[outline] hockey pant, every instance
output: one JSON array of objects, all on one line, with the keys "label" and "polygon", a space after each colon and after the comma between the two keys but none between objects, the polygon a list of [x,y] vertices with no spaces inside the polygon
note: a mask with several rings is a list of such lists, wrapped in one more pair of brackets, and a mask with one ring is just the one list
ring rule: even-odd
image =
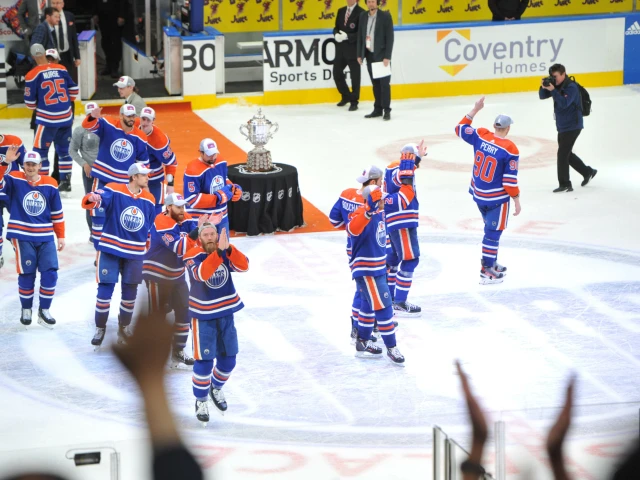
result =
[{"label": "hockey pant", "polygon": [[502,232],[506,229],[508,221],[510,206],[510,201],[496,206],[478,206],[482,216],[485,225],[484,230],[484,236],[482,244],[482,254],[481,261],[483,266],[488,267],[494,267],[497,261],[499,242]]},{"label": "hockey pant", "polygon": [[416,228],[407,228],[389,232],[389,237],[391,245],[391,255],[387,247],[387,279],[394,284],[395,288],[391,292],[393,301],[397,303],[406,302],[412,283],[413,274],[419,262],[420,251]]},{"label": "hockey pant", "polygon": [[40,272],[39,308],[50,309],[58,278],[58,263],[56,243],[52,241],[46,242],[35,242],[13,239],[11,241],[16,257],[16,268],[18,275],[19,296],[22,308],[32,309],[35,290],[36,271]]},{"label": "hockey pant", "polygon": [[129,326],[132,319],[137,293],[138,284],[142,283],[142,260],[134,260],[121,258],[106,252],[98,252],[96,272],[96,279],[98,284],[95,314],[95,321],[96,327],[106,328],[113,292],[120,275],[121,279],[121,299],[118,319],[121,326]]},{"label": "hockey pant", "polygon": [[59,165],[60,181],[68,180],[72,170],[72,159],[69,153],[69,148],[72,131],[72,127],[50,127],[37,124],[34,137],[34,151],[40,154],[42,161],[40,169],[40,174],[50,175],[50,164],[49,166],[48,153],[52,142],[59,157]]},{"label": "hockey pant", "polygon": [[358,337],[361,339],[369,339],[372,333],[374,321],[377,322],[378,328],[385,344],[389,348],[396,347],[395,329],[393,321],[393,313],[391,296],[389,291],[385,273],[374,277],[370,276],[357,277],[356,280],[361,296],[361,303],[358,321]]},{"label": "hockey pant", "polygon": [[148,291],[149,301],[149,310],[150,314],[159,314],[163,317],[173,309],[175,317],[174,328],[174,338],[173,345],[175,349],[180,350],[185,348],[190,328],[189,315],[188,316],[189,289],[186,280],[183,278],[177,281],[169,283],[158,283],[147,280],[146,283]]}]

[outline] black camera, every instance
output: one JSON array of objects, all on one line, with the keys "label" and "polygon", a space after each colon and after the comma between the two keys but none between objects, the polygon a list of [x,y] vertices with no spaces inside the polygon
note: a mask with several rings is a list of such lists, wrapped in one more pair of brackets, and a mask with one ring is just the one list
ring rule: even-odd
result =
[{"label": "black camera", "polygon": [[550,75],[550,76],[543,78],[543,80],[542,82],[544,87],[549,87],[547,86],[554,85],[555,87],[555,80],[554,76]]}]

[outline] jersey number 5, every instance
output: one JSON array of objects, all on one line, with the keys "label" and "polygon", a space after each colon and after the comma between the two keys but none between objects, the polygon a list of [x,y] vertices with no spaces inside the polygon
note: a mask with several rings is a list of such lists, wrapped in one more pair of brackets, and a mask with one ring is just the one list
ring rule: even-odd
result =
[{"label": "jersey number 5", "polygon": [[490,156],[486,156],[481,150],[477,150],[475,155],[474,166],[473,174],[475,178],[479,178],[483,181],[490,184],[493,180],[496,169],[498,163],[495,157]]},{"label": "jersey number 5", "polygon": [[[42,82],[41,86],[47,90],[44,97],[45,104],[48,106],[53,105],[60,102],[67,102],[68,98],[67,93],[64,87],[64,79],[56,79],[53,81],[49,80]],[[53,96],[57,94],[57,96]]]}]

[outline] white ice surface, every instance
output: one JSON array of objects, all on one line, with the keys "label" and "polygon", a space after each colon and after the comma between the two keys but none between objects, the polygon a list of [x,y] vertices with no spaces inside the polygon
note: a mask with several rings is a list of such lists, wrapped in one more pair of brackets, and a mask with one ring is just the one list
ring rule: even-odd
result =
[{"label": "white ice surface", "polygon": [[[239,238],[234,242],[251,260],[250,272],[233,277],[246,308],[236,316],[241,351],[236,369],[225,387],[229,410],[225,417],[214,416],[205,430],[194,419],[190,373],[171,370],[167,381],[171,403],[186,441],[214,478],[402,478],[431,477],[431,427],[437,424],[466,447],[470,436],[453,360],[460,357],[492,419],[507,422],[508,478],[550,478],[541,448],[546,430],[562,401],[564,383],[572,371],[578,374],[576,417],[567,454],[575,479],[603,478],[630,437],[637,436],[640,396],[640,251],[638,247],[640,163],[634,134],[640,103],[639,90],[628,87],[593,89],[594,111],[574,151],[599,171],[591,185],[581,189],[579,176],[573,171],[574,193],[556,194],[555,137],[551,102],[538,101],[537,93],[491,96],[473,125],[489,127],[497,113],[508,113],[515,121],[511,134],[522,152],[519,177],[523,210],[501,238],[500,259],[510,270],[505,284],[490,287],[477,285],[482,224],[467,189],[474,152],[453,134],[453,128],[476,100],[470,97],[394,102],[391,122],[361,118],[372,107],[364,103],[356,113],[328,105],[264,108],[267,117],[280,124],[280,131],[268,146],[275,160],[298,167],[302,195],[327,214],[337,197],[369,163],[385,166],[404,143],[425,138],[430,153],[417,175],[421,217],[421,257],[409,299],[424,308],[421,319],[400,319],[398,345],[408,361],[402,370],[385,361],[358,361],[349,342],[349,315],[353,286],[347,267],[344,232]],[[17,466],[54,465],[70,475],[75,469],[63,454],[74,448],[114,448],[121,453],[122,479],[144,479],[147,471],[144,415],[133,383],[108,350],[95,353],[91,346],[95,292],[92,249],[79,200],[82,195],[79,167],[74,166],[72,198],[63,200],[69,245],[60,257],[60,276],[52,310],[60,324],[51,332],[35,324],[25,330],[18,323],[19,305],[13,256],[9,243],[4,248],[5,266],[0,273],[0,475]],[[247,151],[251,147],[236,129],[256,112],[256,107],[230,105],[198,114]],[[0,132],[20,135],[28,146],[32,145],[27,120],[0,121]],[[75,470],[76,478],[109,479],[104,465]],[[113,307],[106,340],[114,340],[117,310]],[[144,305],[147,294],[141,286],[138,297]],[[120,301],[118,288],[111,305]],[[492,468],[491,447],[486,462]]]}]

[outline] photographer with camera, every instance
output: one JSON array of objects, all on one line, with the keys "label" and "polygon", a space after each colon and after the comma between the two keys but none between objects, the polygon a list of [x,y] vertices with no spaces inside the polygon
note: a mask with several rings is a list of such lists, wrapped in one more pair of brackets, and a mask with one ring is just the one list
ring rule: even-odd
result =
[{"label": "photographer with camera", "polygon": [[570,176],[569,165],[585,178],[580,185],[584,187],[596,176],[597,170],[585,164],[572,150],[575,143],[583,128],[582,100],[578,86],[572,79],[568,77],[564,66],[560,64],[553,64],[549,70],[550,77],[542,79],[538,97],[542,100],[553,97],[554,103],[554,114],[558,136],[557,166],[559,186],[553,193],[573,191]]}]

